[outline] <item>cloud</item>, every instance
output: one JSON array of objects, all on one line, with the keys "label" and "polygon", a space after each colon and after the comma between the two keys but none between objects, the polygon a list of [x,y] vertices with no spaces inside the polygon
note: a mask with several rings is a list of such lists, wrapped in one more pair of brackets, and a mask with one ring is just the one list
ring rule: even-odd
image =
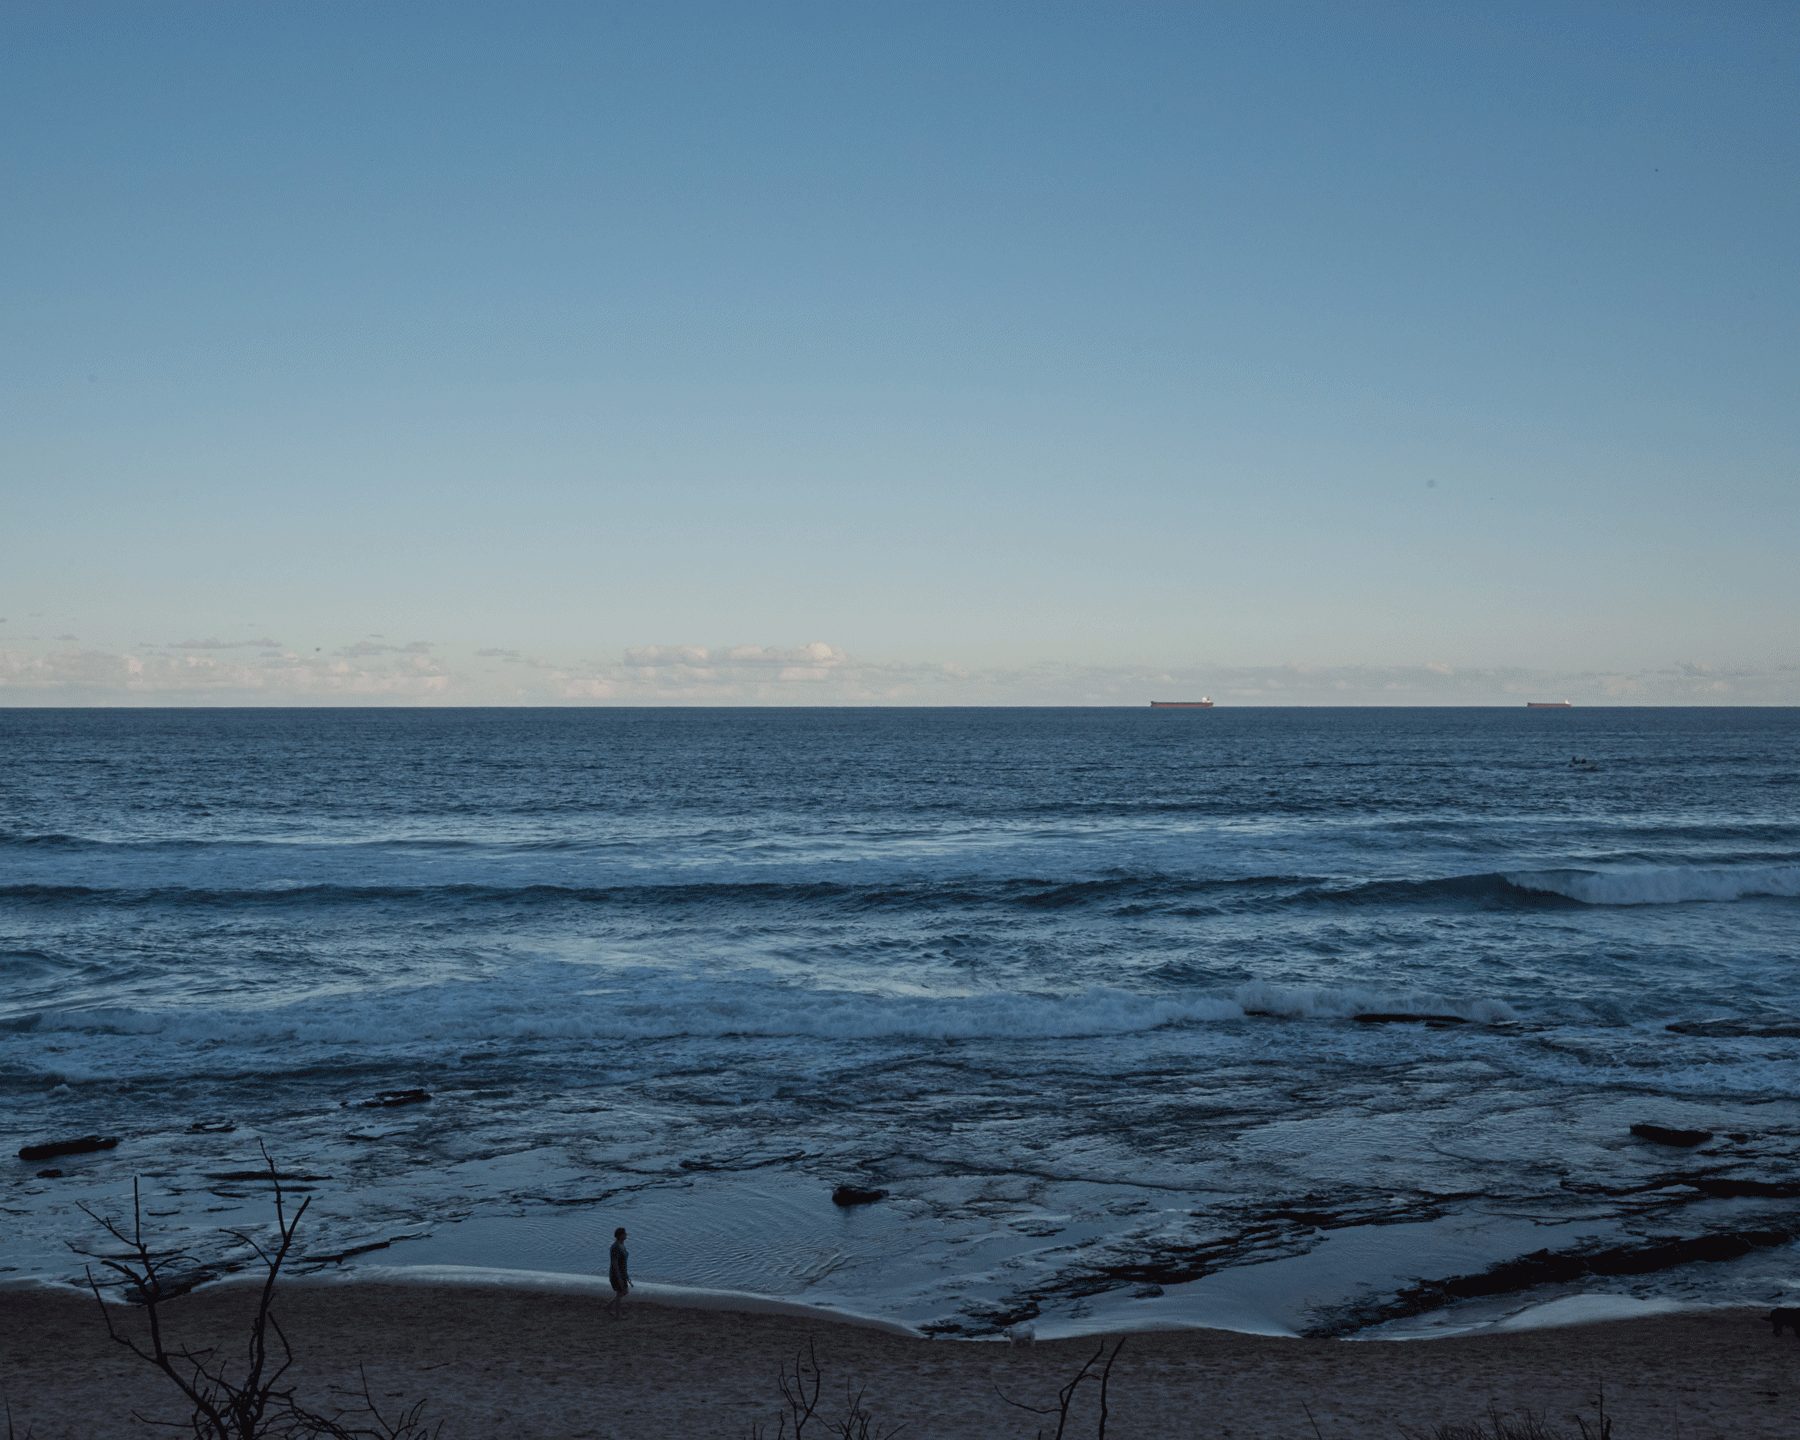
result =
[{"label": "cloud", "polygon": [[339,649],[334,652],[337,656],[353,659],[385,655],[427,655],[433,648],[430,642],[416,640],[404,645],[394,645],[375,639],[365,639]]},{"label": "cloud", "polygon": [[13,651],[0,651],[0,688],[56,688],[125,687],[143,670],[142,662],[133,657],[94,650],[63,650],[40,656]]},{"label": "cloud", "polygon": [[1765,670],[1688,660],[1632,671],[1562,671],[1453,665],[1436,659],[1396,665],[1039,663],[989,667],[964,661],[871,659],[819,639],[796,645],[663,643],[631,647],[610,658],[573,663],[502,646],[459,652],[423,640],[397,644],[369,637],[339,647],[302,654],[266,640],[220,641],[119,650],[60,643],[41,650],[0,648],[0,704],[137,703],[257,704],[366,703],[693,705],[1145,705],[1149,700],[1212,697],[1222,705],[1520,705],[1527,699],[1570,698],[1577,704],[1790,704],[1800,701],[1800,669],[1785,663]]},{"label": "cloud", "polygon": [[282,649],[281,642],[270,638],[231,640],[208,638],[204,639],[170,642],[168,649],[186,651],[204,651],[246,649]]},{"label": "cloud", "polygon": [[654,668],[664,666],[698,666],[707,664],[711,652],[703,646],[670,646],[652,645],[630,648],[624,654],[624,663],[629,666],[644,668]]},{"label": "cloud", "polygon": [[809,703],[878,703],[891,697],[894,679],[901,668],[857,661],[840,648],[821,640],[797,646],[662,644],[628,648],[617,663],[559,668],[555,676],[563,699],[683,703],[783,703],[790,688],[832,682],[838,694],[812,697]]},{"label": "cloud", "polygon": [[796,648],[786,649],[753,645],[738,645],[711,648],[697,645],[656,645],[631,648],[624,653],[624,665],[643,670],[705,671],[714,676],[754,676],[797,669],[830,670],[849,664],[849,656],[842,650],[819,640]]},{"label": "cloud", "polygon": [[506,665],[523,667],[539,670],[554,670],[559,668],[554,662],[528,654],[516,648],[504,647],[488,647],[474,651],[476,659],[485,660],[497,660]]},{"label": "cloud", "polygon": [[426,655],[411,655],[377,665],[357,665],[344,658],[303,657],[290,650],[240,658],[204,653],[171,654],[158,650],[137,654],[89,649],[63,649],[35,655],[17,651],[0,651],[0,696],[34,698],[44,703],[148,703],[159,701],[206,703],[301,703],[324,700],[377,703],[437,698],[448,692],[452,682],[449,672]]}]

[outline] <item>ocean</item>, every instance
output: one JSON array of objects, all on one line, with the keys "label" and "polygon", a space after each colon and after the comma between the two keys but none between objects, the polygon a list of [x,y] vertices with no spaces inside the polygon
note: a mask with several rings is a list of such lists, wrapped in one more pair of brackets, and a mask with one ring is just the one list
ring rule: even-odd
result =
[{"label": "ocean", "polygon": [[[220,1275],[243,1258],[221,1226],[264,1218],[259,1143],[314,1201],[295,1269],[319,1274],[430,1266],[599,1274],[618,1224],[642,1279],[815,1302],[961,1336],[1191,1323],[1310,1335],[1420,1335],[1495,1323],[1571,1294],[1638,1302],[1782,1301],[1800,1291],[1800,709],[1064,709],[1058,710],[0,710],[0,1127],[6,1146],[0,1279],[74,1279],[92,1229],[76,1202],[119,1213],[137,1176],[159,1232]],[[10,1158],[26,1142],[93,1133],[120,1137],[115,1149],[36,1165]],[[870,1205],[832,1204],[844,1182],[887,1192]],[[1707,1132],[1686,1146],[1633,1125]]]}]

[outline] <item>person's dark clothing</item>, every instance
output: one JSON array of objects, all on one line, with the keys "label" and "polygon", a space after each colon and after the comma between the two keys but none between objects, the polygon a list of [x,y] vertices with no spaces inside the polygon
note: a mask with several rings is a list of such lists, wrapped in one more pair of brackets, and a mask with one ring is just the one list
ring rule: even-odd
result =
[{"label": "person's dark clothing", "polygon": [[628,1262],[628,1252],[621,1242],[616,1241],[611,1245],[610,1254],[609,1281],[612,1289],[617,1293],[624,1293],[629,1287]]}]

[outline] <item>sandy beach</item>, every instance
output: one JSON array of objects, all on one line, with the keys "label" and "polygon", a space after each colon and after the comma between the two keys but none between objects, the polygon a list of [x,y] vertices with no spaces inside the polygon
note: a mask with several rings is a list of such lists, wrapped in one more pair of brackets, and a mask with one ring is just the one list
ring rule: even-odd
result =
[{"label": "sandy beach", "polygon": [[[320,1399],[364,1364],[377,1396],[424,1398],[449,1437],[576,1437],[745,1436],[758,1421],[775,1431],[778,1369],[811,1341],[824,1376],[825,1417],[841,1414],[846,1384],[862,1390],[880,1428],[903,1424],[908,1437],[1032,1437],[1044,1420],[1008,1406],[996,1391],[1043,1406],[1096,1348],[1095,1338],[1027,1344],[934,1340],[825,1317],[694,1308],[640,1300],[619,1323],[606,1319],[594,1295],[526,1287],[354,1282],[288,1285],[277,1312],[295,1347],[301,1395]],[[1773,1338],[1760,1311],[1709,1311],[1414,1342],[1297,1340],[1198,1330],[1131,1334],[1112,1374],[1110,1436],[1312,1437],[1308,1409],[1325,1440],[1359,1440],[1528,1408],[1557,1423],[1594,1410],[1602,1390],[1619,1439],[1792,1436],[1800,1393],[1800,1341]],[[39,1440],[82,1440],[133,1433],[132,1409],[154,1418],[181,1419],[166,1381],[107,1341],[92,1300],[75,1293],[21,1287],[0,1292],[0,1384],[21,1429],[32,1424]],[[182,1338],[233,1338],[253,1303],[248,1289],[223,1285],[169,1303],[165,1316]],[[1093,1389],[1085,1386],[1068,1433],[1093,1435]]]}]

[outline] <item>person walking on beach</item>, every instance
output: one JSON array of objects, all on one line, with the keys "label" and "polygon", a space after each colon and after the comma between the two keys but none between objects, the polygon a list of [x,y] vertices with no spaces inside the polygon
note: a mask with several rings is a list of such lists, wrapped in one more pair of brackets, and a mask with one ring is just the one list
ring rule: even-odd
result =
[{"label": "person walking on beach", "polygon": [[621,1318],[623,1299],[631,1287],[628,1269],[628,1253],[625,1243],[628,1233],[622,1226],[614,1231],[615,1237],[610,1250],[609,1280],[614,1296],[607,1311],[615,1319]]}]

